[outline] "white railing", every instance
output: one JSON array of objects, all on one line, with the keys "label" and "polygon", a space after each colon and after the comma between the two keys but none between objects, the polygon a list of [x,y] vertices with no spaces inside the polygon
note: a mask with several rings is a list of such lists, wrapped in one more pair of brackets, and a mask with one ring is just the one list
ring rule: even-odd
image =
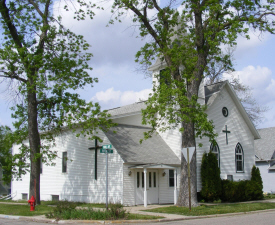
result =
[{"label": "white railing", "polygon": [[16,196],[17,192],[4,196],[0,196],[0,200],[10,200],[14,198]]}]

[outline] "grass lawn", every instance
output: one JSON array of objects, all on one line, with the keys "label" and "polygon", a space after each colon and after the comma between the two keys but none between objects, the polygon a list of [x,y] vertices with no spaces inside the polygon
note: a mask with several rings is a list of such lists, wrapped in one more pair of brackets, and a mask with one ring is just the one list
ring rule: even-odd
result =
[{"label": "grass lawn", "polygon": [[174,206],[157,208],[155,209],[145,210],[143,211],[162,213],[174,214],[190,216],[200,216],[204,215],[221,214],[231,213],[244,212],[269,209],[275,209],[275,203],[238,203],[234,204],[229,204],[207,205],[202,205],[197,207],[193,207],[190,212],[188,207],[180,207]]},{"label": "grass lawn", "polygon": [[269,194],[264,194],[264,199],[275,199],[275,194],[267,193]]},{"label": "grass lawn", "polygon": [[[53,208],[47,205],[54,205],[53,202],[41,202],[42,204],[35,207],[35,211],[31,212],[30,211],[30,207],[27,205],[20,205],[4,204],[0,204],[0,214],[8,215],[21,216],[30,216],[45,215],[45,214],[50,212]],[[149,215],[132,214],[129,214],[129,215],[126,220],[142,220],[159,219],[164,217],[151,216]],[[87,207],[93,205],[98,208],[100,206],[105,204],[84,204],[80,206]]]},{"label": "grass lawn", "polygon": [[35,207],[35,211],[31,212],[30,211],[30,206],[26,205],[22,205],[4,204],[0,204],[0,214],[10,215],[25,216],[30,216],[43,215],[46,213],[50,212],[52,209],[52,207],[44,205],[39,205]]}]

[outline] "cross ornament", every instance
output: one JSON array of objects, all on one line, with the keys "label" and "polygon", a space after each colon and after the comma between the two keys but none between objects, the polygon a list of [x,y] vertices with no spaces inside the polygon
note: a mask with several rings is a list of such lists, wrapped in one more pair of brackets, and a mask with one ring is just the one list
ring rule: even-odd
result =
[{"label": "cross ornament", "polygon": [[232,133],[231,132],[227,130],[227,125],[225,125],[225,130],[221,130],[225,133],[226,133],[226,143],[228,146],[228,133]]},{"label": "cross ornament", "polygon": [[94,166],[95,164],[94,171],[94,179],[97,180],[97,150],[102,148],[102,146],[98,146],[98,143],[96,138],[95,141],[95,147],[90,147],[89,150],[95,150],[95,157]]}]

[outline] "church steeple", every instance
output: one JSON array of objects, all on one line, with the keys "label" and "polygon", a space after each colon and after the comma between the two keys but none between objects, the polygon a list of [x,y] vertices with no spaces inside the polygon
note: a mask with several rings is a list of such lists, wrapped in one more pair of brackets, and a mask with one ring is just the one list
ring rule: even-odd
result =
[{"label": "church steeple", "polygon": [[[158,58],[154,64],[150,67],[149,68],[148,70],[152,72],[152,82],[153,86],[155,81],[155,85],[158,85],[159,81],[158,80],[159,74],[160,76],[160,71],[165,69],[166,67],[166,62],[164,61],[162,61]],[[205,95],[204,84],[204,80],[203,78],[199,88],[198,95],[198,103],[200,103],[202,105],[206,104],[205,103]],[[182,69],[184,68],[179,68]]]}]

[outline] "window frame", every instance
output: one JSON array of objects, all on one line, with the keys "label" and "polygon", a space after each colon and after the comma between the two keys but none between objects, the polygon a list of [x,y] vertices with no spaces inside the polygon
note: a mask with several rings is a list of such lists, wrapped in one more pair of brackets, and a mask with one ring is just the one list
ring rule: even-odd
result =
[{"label": "window frame", "polygon": [[[168,172],[168,183],[169,187],[174,187],[174,183],[175,179],[176,179],[176,187],[177,185],[177,175],[176,173],[176,178],[174,176],[174,169],[169,169]],[[170,171],[172,171],[171,173],[171,177],[170,175]],[[170,180],[170,178],[172,183],[171,185]]]},{"label": "window frame", "polygon": [[66,152],[62,152],[62,173],[67,173],[67,150]]},{"label": "window frame", "polygon": [[[235,148],[235,165],[236,173],[244,173],[244,154],[243,150],[242,145],[238,142]],[[238,170],[238,162],[241,162],[242,170]],[[239,159],[237,158],[240,158],[236,156],[241,156],[241,160]],[[240,152],[236,152],[239,150],[240,150]]]},{"label": "window frame", "polygon": [[[219,169],[220,167],[220,153],[219,144],[218,146],[217,142],[215,146],[212,142],[210,146],[210,150],[213,154],[217,155],[218,165]],[[215,149],[218,151],[216,152],[212,151]]]}]

